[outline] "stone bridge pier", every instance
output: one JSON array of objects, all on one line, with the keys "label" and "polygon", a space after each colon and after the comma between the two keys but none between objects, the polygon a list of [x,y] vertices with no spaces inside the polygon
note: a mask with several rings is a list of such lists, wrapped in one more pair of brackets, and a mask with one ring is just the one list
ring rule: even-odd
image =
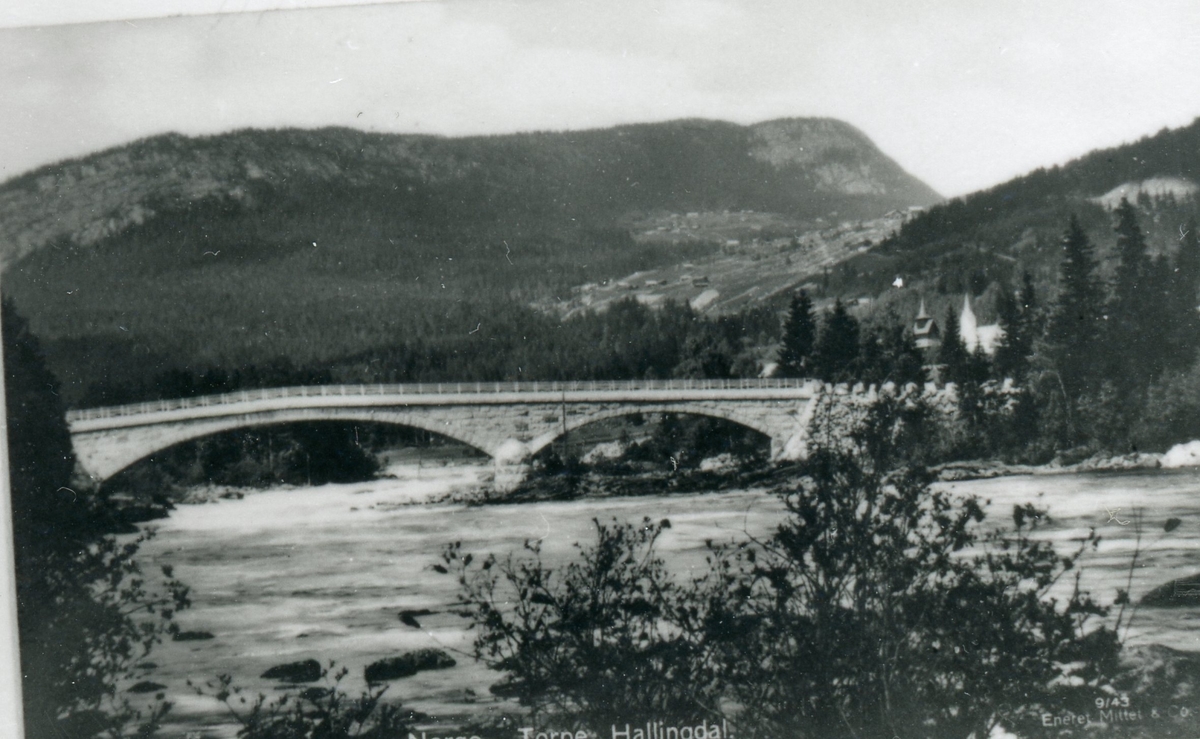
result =
[{"label": "stone bridge pier", "polygon": [[807,432],[819,386],[806,380],[766,380],[557,383],[501,383],[299,387],[263,390],[70,412],[68,419],[77,457],[86,474],[101,481],[139,460],[176,444],[238,428],[315,421],[332,421],[397,424],[434,432],[471,446],[491,456],[497,465],[497,484],[516,484],[532,456],[571,431],[601,420],[639,413],[678,413],[722,418],[762,433],[770,438],[773,459],[794,459],[804,455]]}]

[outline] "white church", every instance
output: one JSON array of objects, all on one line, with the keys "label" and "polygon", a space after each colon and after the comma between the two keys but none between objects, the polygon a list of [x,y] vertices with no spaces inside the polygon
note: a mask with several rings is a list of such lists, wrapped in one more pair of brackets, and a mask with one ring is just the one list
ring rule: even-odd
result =
[{"label": "white church", "polygon": [[[1003,335],[1003,331],[999,324],[979,325],[972,308],[969,294],[965,294],[959,321],[960,335],[968,351],[973,352],[980,346],[987,355],[993,354]],[[918,315],[914,322],[913,331],[918,347],[924,349],[936,348],[941,342],[941,331],[935,319],[929,315],[922,297]]]},{"label": "white church", "polygon": [[963,308],[960,317],[960,334],[968,351],[974,352],[977,347],[982,347],[983,351],[989,355],[993,355],[1003,336],[1003,331],[999,324],[979,325],[972,309],[969,294],[964,296]]}]

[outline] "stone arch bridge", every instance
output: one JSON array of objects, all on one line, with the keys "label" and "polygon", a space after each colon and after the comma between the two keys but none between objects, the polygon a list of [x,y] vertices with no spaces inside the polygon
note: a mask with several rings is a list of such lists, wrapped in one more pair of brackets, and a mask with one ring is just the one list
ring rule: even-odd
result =
[{"label": "stone arch bridge", "polygon": [[802,457],[815,400],[822,388],[816,381],[786,379],[638,381],[465,383],[309,386],[243,391],[218,395],[71,411],[67,418],[77,458],[84,472],[97,482],[154,453],[183,442],[239,428],[308,421],[354,421],[403,425],[434,432],[484,451],[500,465],[518,465],[571,430],[607,418],[638,413],[668,412],[721,418],[763,433],[770,438],[773,459]]}]

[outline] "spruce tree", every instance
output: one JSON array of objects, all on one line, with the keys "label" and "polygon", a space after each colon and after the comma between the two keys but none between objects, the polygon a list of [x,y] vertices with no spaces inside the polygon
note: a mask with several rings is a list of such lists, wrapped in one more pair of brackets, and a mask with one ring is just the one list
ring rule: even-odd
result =
[{"label": "spruce tree", "polygon": [[861,332],[861,340],[857,365],[858,371],[855,379],[864,383],[877,383],[882,382],[887,373],[887,360],[883,346],[884,336],[884,327],[876,325]]},{"label": "spruce tree", "polygon": [[1026,357],[1032,354],[1035,339],[1041,334],[1042,328],[1033,275],[1029,271],[1025,271],[1022,276],[1022,283],[1018,299],[1019,307],[1022,319],[1023,337],[1025,343]]},{"label": "spruce tree", "polygon": [[885,358],[888,364],[888,373],[882,380],[893,382],[900,386],[909,383],[923,384],[926,380],[923,354],[916,344],[914,336],[905,326],[896,324],[885,331],[883,343]]},{"label": "spruce tree", "polygon": [[845,381],[854,379],[858,369],[857,364],[859,353],[859,325],[857,320],[847,312],[839,298],[823,323],[813,355],[813,362],[815,373],[820,379],[829,382]]},{"label": "spruce tree", "polygon": [[1139,378],[1141,387],[1149,386],[1169,366],[1174,365],[1182,359],[1179,346],[1173,346],[1172,341],[1179,332],[1182,318],[1175,310],[1173,295],[1175,276],[1169,260],[1161,255],[1149,260],[1143,284],[1145,291],[1140,313],[1141,321],[1138,328],[1144,351],[1141,364],[1144,375]]},{"label": "spruce tree", "polygon": [[1126,303],[1136,303],[1141,282],[1149,266],[1149,260],[1146,250],[1146,243],[1139,224],[1135,207],[1123,197],[1115,211],[1117,221],[1114,227],[1117,235],[1117,250],[1119,261],[1115,275],[1113,301],[1114,306],[1121,306]]},{"label": "spruce tree", "polygon": [[1200,302],[1200,237],[1197,233],[1197,223],[1194,217],[1189,219],[1182,230],[1170,292],[1170,298],[1173,328],[1171,341],[1174,347],[1173,362],[1176,366],[1187,366],[1195,358],[1200,341],[1200,315],[1197,311],[1197,306]]},{"label": "spruce tree", "polygon": [[1028,374],[1030,358],[1033,353],[1033,343],[1039,332],[1036,307],[1036,295],[1032,275],[1027,271],[1022,274],[1022,283],[1019,292],[1001,291],[997,301],[997,310],[1002,336],[996,347],[992,364],[993,374],[997,380],[1011,379],[1019,384],[1023,382]]},{"label": "spruce tree", "polygon": [[1002,335],[995,349],[993,369],[998,380],[1009,378],[1019,382],[1025,373],[1024,328],[1018,300],[1009,289],[1002,289],[998,295],[996,308]]},{"label": "spruce tree", "polygon": [[811,356],[816,343],[817,329],[812,302],[806,291],[801,290],[792,299],[784,326],[779,357],[779,366],[780,374],[785,377],[802,377],[810,373]]},{"label": "spruce tree", "polygon": [[1153,287],[1149,284],[1151,267],[1144,236],[1139,225],[1135,207],[1123,197],[1115,211],[1118,261],[1114,277],[1112,297],[1108,307],[1110,345],[1116,350],[1108,354],[1109,375],[1126,389],[1144,379],[1150,370],[1151,358],[1158,348],[1151,345],[1147,332],[1151,330],[1150,319]]},{"label": "spruce tree", "polygon": [[947,311],[942,333],[942,342],[939,348],[937,359],[942,368],[942,380],[947,382],[961,383],[968,379],[968,363],[969,355],[961,335],[959,316],[951,306]]},{"label": "spruce tree", "polygon": [[1076,218],[1072,216],[1062,239],[1063,254],[1059,276],[1059,293],[1048,323],[1046,336],[1048,353],[1053,362],[1067,399],[1072,402],[1085,392],[1096,389],[1102,346],[1102,293],[1096,276],[1092,244]]},{"label": "spruce tree", "polygon": [[1190,311],[1194,314],[1197,303],[1197,294],[1200,289],[1200,236],[1197,232],[1198,226],[1196,220],[1193,216],[1187,222],[1183,229],[1176,262],[1176,275],[1178,282],[1178,293],[1182,304],[1187,306]]}]

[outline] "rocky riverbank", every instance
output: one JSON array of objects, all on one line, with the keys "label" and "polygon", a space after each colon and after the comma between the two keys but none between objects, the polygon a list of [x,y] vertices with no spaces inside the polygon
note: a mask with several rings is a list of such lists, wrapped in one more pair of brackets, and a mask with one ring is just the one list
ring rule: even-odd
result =
[{"label": "rocky riverbank", "polygon": [[1060,457],[1044,465],[1009,464],[998,460],[979,460],[957,461],[936,466],[933,470],[939,480],[947,482],[1017,475],[1046,475],[1097,472],[1118,472],[1138,470],[1158,469],[1163,467],[1164,454],[1134,452],[1123,455],[1096,454],[1076,462],[1069,462]]}]

